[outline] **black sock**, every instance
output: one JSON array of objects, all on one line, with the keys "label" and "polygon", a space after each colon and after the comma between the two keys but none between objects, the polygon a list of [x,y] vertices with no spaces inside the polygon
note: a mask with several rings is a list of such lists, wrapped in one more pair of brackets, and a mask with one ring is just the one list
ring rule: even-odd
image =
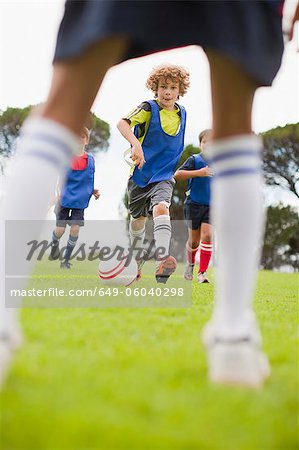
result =
[{"label": "black sock", "polygon": [[65,251],[64,258],[66,260],[70,260],[72,252],[75,246],[78,239],[78,236],[73,236],[69,235],[69,240],[68,238],[67,246]]}]

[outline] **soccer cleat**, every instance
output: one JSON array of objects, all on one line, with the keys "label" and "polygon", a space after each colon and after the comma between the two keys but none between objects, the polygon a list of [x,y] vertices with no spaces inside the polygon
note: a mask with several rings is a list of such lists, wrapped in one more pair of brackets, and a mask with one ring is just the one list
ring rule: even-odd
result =
[{"label": "soccer cleat", "polygon": [[260,345],[259,336],[249,335],[238,338],[225,338],[217,336],[208,323],[203,333],[203,340],[207,351],[208,365],[208,377],[213,383],[220,384],[242,386],[252,388],[260,388],[265,380],[270,374],[270,368],[267,357],[262,351]]},{"label": "soccer cleat", "polygon": [[187,262],[185,268],[184,275],[184,279],[190,281],[194,280],[193,279],[193,273],[194,265]]},{"label": "soccer cleat", "polygon": [[162,260],[161,260],[156,270],[156,279],[157,283],[161,283],[165,284],[170,276],[171,275],[175,272],[177,265],[176,259],[171,256],[169,256]]},{"label": "soccer cleat", "polygon": [[209,281],[206,276],[206,272],[199,272],[197,278],[198,282],[201,283],[209,283]]},{"label": "soccer cleat", "polygon": [[60,268],[63,269],[71,269],[72,264],[68,261],[70,260],[63,260],[60,265]]},{"label": "soccer cleat", "polygon": [[51,244],[51,250],[49,259],[52,260],[57,260],[59,258],[60,254],[59,246],[59,242],[57,240],[56,242],[52,241]]}]

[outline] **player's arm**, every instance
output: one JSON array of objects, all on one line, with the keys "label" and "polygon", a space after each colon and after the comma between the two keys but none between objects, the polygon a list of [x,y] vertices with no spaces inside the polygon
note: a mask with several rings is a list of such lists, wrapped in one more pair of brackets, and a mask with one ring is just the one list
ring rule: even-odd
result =
[{"label": "player's arm", "polygon": [[[100,196],[101,195],[100,190],[96,188],[93,185],[93,190],[92,194],[95,198],[97,200]],[[95,180],[96,167],[94,157],[92,156],[94,167],[94,178]]]},{"label": "player's arm", "polygon": [[[144,156],[140,140],[144,135],[146,131],[146,127],[148,126],[151,115],[151,110],[150,106],[148,102],[143,102],[126,116],[121,119],[118,123],[117,126],[120,132],[126,140],[130,143],[132,147],[130,152],[130,156],[134,164],[141,168],[144,163],[145,163]],[[135,126],[139,126],[138,139],[135,135],[132,130]]]},{"label": "player's arm", "polygon": [[299,2],[297,2],[297,6],[294,12],[294,14],[291,23],[290,28],[288,32],[288,37],[290,41],[293,39],[294,35],[294,31],[295,25],[299,20]]},{"label": "player's arm", "polygon": [[130,122],[126,119],[122,119],[117,123],[117,127],[120,132],[125,139],[130,143],[132,147],[131,152],[131,158],[133,162],[137,165],[139,169],[142,167],[145,162],[142,147],[139,141],[132,131]]},{"label": "player's arm", "polygon": [[210,177],[213,175],[211,169],[207,166],[205,167],[200,169],[194,170],[185,170],[179,169],[175,172],[174,177],[177,181],[191,179],[189,178],[204,177]]},{"label": "player's arm", "polygon": [[212,172],[210,168],[207,166],[199,169],[195,169],[195,163],[193,155],[192,157],[191,155],[179,169],[175,172],[174,177],[177,181],[181,181],[191,179],[189,178],[204,177],[208,177],[212,176]]}]

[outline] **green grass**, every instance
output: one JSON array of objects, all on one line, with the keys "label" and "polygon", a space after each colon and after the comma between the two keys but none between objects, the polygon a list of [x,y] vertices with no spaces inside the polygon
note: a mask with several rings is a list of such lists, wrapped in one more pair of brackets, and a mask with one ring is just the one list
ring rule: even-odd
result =
[{"label": "green grass", "polygon": [[[206,382],[206,362],[200,338],[202,328],[212,312],[213,285],[193,285],[193,308],[67,308],[46,309],[30,308],[22,310],[22,320],[26,335],[26,345],[17,353],[13,367],[1,396],[2,413],[1,418],[2,449],[73,449],[170,449],[288,450],[298,448],[297,431],[297,404],[296,395],[298,388],[296,355],[297,295],[296,275],[261,272],[255,305],[264,337],[264,346],[272,366],[272,376],[261,391],[215,386]],[[65,278],[66,285],[74,282]]]}]

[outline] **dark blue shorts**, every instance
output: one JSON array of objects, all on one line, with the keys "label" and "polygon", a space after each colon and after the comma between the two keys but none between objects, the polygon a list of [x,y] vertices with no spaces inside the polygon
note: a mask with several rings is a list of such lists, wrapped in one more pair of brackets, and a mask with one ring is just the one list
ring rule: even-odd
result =
[{"label": "dark blue shorts", "polygon": [[129,41],[129,47],[121,61],[164,50],[191,45],[198,45],[206,49],[214,49],[226,55],[242,66],[246,73],[254,79],[258,85],[270,85],[280,67],[283,50],[282,19],[281,12],[283,0],[274,0],[170,1],[145,1],[103,0],[99,1],[89,0],[66,0],[65,13],[59,30],[54,61],[65,60],[82,55],[89,46],[111,36],[127,37]]},{"label": "dark blue shorts", "polygon": [[209,224],[210,222],[210,206],[208,205],[203,205],[192,202],[188,200],[184,202],[184,216],[187,223],[188,228],[191,228],[192,230],[196,230],[200,227],[202,223],[206,223]]},{"label": "dark blue shorts", "polygon": [[61,227],[66,227],[66,225],[79,225],[80,227],[84,226],[84,209],[76,209],[66,208],[59,205],[56,205],[55,210],[54,209],[56,216],[56,226]]}]

